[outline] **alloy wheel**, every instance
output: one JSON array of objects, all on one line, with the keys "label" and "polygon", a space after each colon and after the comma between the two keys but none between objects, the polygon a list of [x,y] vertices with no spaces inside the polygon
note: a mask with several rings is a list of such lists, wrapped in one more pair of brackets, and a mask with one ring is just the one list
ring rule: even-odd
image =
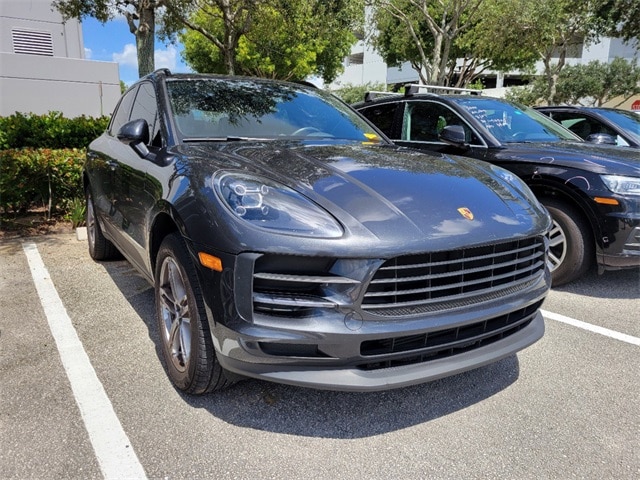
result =
[{"label": "alloy wheel", "polygon": [[548,235],[550,248],[547,262],[550,270],[552,272],[560,266],[565,259],[567,252],[567,239],[565,233],[557,221],[554,220],[552,228]]},{"label": "alloy wheel", "polygon": [[180,268],[173,257],[168,257],[163,260],[159,281],[160,308],[163,328],[161,334],[170,355],[171,362],[178,372],[184,372],[188,369],[191,353],[191,335],[192,331],[187,284]]}]

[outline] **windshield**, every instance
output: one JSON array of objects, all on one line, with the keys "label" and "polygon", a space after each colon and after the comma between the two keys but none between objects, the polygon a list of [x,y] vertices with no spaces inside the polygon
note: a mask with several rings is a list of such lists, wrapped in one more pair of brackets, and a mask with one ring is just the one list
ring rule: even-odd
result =
[{"label": "windshield", "polygon": [[306,137],[342,139],[368,142],[381,140],[372,127],[333,96],[320,90],[300,85],[252,79],[236,80],[208,78],[204,79],[174,79],[166,83],[175,122],[183,141],[213,141],[220,140],[302,138]]},{"label": "windshield", "polygon": [[476,97],[465,99],[457,99],[457,103],[463,107],[473,116],[501,143],[534,142],[554,142],[563,140],[578,141],[583,141],[571,132],[547,117],[528,107],[521,107],[506,101],[490,98],[481,98]]},{"label": "windshield", "polygon": [[596,111],[624,130],[632,136],[640,140],[640,115],[635,113],[622,110],[606,109],[599,109]]}]

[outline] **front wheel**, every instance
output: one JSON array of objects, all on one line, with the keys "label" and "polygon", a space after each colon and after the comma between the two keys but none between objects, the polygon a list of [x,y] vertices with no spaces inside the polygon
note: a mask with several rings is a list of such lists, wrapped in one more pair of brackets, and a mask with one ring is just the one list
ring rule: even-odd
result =
[{"label": "front wheel", "polygon": [[549,234],[550,245],[548,263],[551,273],[553,286],[559,286],[570,282],[583,275],[591,265],[595,254],[593,240],[586,220],[573,208],[561,202],[551,199],[544,199],[542,202],[552,216],[553,226]]},{"label": "front wheel", "polygon": [[166,237],[162,243],[157,257],[155,276],[155,291],[157,318],[162,351],[168,375],[177,388],[191,394],[200,394],[222,389],[230,384],[222,368],[217,361],[208,325],[201,291],[193,263],[188,253],[186,244],[180,234],[174,233]]}]

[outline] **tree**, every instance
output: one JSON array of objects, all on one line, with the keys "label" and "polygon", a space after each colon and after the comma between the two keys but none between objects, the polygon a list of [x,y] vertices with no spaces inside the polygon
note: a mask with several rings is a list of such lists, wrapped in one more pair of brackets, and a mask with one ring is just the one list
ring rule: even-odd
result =
[{"label": "tree", "polygon": [[484,0],[367,0],[368,5],[374,8],[373,21],[376,32],[373,37],[373,43],[388,63],[395,65],[408,60],[418,73],[422,82],[427,84],[444,85],[447,73],[447,67],[454,49],[455,40],[475,23]]},{"label": "tree", "polygon": [[362,16],[361,2],[308,0],[303,2],[293,2],[285,0],[238,0],[234,2],[219,0],[205,0],[197,3],[198,7],[184,20],[187,30],[179,35],[185,47],[184,58],[194,71],[249,75],[272,78],[301,80],[314,73],[322,76],[326,82],[333,80],[342,67],[342,59],[349,53],[350,47],[356,40],[353,32],[361,25]]},{"label": "tree", "polygon": [[608,63],[593,61],[583,65],[568,66],[561,76],[558,86],[558,100],[565,103],[600,106],[616,97],[621,97],[620,104],[635,95],[640,93],[640,66],[617,56],[612,62]]},{"label": "tree", "polygon": [[596,15],[605,31],[610,36],[622,38],[627,41],[640,38],[640,2],[637,0],[600,0],[600,4],[596,8]]},{"label": "tree", "polygon": [[62,15],[64,19],[74,18],[81,20],[87,17],[94,17],[103,24],[119,15],[126,17],[130,32],[135,36],[138,60],[138,72],[141,77],[155,70],[154,61],[154,52],[156,17],[156,11],[165,4],[167,0],[54,0],[52,4]]},{"label": "tree", "polygon": [[508,3],[508,8],[503,9],[502,21],[493,24],[492,30],[494,36],[502,41],[505,45],[518,45],[522,52],[541,60],[544,66],[543,76],[545,84],[545,101],[550,105],[557,103],[557,87],[560,76],[566,65],[568,56],[577,56],[583,47],[589,45],[597,36],[600,31],[593,0],[496,0]]},{"label": "tree", "polygon": [[[611,63],[593,61],[586,64],[570,65],[564,68],[558,80],[555,99],[556,103],[575,104],[589,106],[601,106],[615,98],[620,97],[620,105],[634,95],[640,94],[640,66],[617,56]],[[545,79],[539,76],[526,86],[513,89],[507,94],[507,99],[529,105],[544,104],[547,92]]]}]

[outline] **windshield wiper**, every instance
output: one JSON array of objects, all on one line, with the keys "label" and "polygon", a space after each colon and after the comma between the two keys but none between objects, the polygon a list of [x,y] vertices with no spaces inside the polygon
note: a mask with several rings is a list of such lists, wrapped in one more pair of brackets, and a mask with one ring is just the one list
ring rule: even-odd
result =
[{"label": "windshield wiper", "polygon": [[271,138],[245,137],[237,136],[228,136],[226,137],[194,137],[184,138],[182,142],[222,142],[245,141],[265,141],[274,140]]}]

